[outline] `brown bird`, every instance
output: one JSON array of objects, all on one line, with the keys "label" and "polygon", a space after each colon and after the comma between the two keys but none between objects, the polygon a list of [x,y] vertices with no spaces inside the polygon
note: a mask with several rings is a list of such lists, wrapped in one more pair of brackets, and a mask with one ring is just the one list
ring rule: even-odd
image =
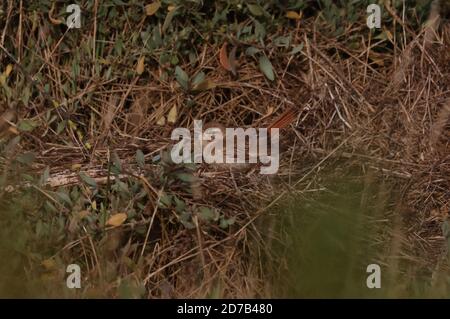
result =
[{"label": "brown bird", "polygon": [[[203,131],[210,129],[209,133],[214,135],[214,139],[220,131],[222,137],[223,153],[223,163],[216,163],[208,164],[215,170],[231,170],[235,172],[243,172],[255,166],[251,163],[227,163],[227,157],[226,144],[223,140],[226,135],[226,129],[224,125],[215,121],[207,122],[203,127]],[[292,108],[290,108],[285,111],[267,126],[269,137],[273,128],[282,129],[287,127],[295,120],[297,116],[297,112]],[[205,139],[204,133],[202,142],[203,150],[205,150],[205,148],[210,141],[210,140]],[[245,148],[243,151],[247,158],[251,155],[258,155],[256,154],[249,154],[249,150],[246,142]],[[237,143],[234,143],[235,150],[233,154],[237,154],[238,147]],[[213,151],[211,155],[215,155]]]}]

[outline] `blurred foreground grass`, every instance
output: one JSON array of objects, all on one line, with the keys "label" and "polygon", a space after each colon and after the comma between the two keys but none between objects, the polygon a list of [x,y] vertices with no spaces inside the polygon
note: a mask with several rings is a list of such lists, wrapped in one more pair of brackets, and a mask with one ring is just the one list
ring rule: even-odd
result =
[{"label": "blurred foreground grass", "polygon": [[[402,218],[397,210],[398,193],[392,186],[388,187],[382,181],[364,185],[364,178],[350,178],[332,181],[325,191],[321,191],[316,195],[297,196],[275,212],[273,218],[279,220],[275,233],[280,237],[272,243],[275,264],[271,264],[273,274],[274,297],[301,298],[446,298],[450,296],[448,272],[438,268],[434,273],[418,275],[420,266],[414,259],[408,260],[406,251],[400,242],[402,234],[396,236],[392,215],[396,214]],[[378,264],[381,268],[381,289],[369,289],[365,283],[369,274],[366,267],[371,264]],[[442,264],[446,264],[446,260],[442,260]]]}]

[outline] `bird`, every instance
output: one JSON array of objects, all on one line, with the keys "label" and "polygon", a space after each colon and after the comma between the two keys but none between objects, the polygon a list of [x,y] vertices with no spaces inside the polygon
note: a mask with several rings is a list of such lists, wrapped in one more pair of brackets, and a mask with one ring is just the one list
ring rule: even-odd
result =
[{"label": "bird", "polygon": [[[244,146],[240,145],[236,145],[239,143],[234,143],[234,147],[233,158],[227,157],[228,153],[226,147],[225,139],[226,135],[226,126],[216,121],[211,121],[203,124],[203,133],[207,130],[210,135],[214,135],[214,139],[218,138],[222,138],[222,141],[218,141],[218,143],[222,143],[223,147],[223,159],[221,163],[209,163],[211,168],[216,171],[229,170],[232,172],[244,172],[256,166],[255,164],[246,162],[244,163],[235,163],[236,155],[238,150],[242,151],[247,160],[252,156],[258,158],[258,154],[252,154],[248,147],[248,142]],[[266,127],[268,131],[268,138],[272,133],[272,129],[282,129],[288,127],[297,117],[297,113],[295,109],[291,107],[286,110],[274,120]],[[211,140],[206,134],[201,134],[202,142],[202,148],[204,152]],[[209,152],[213,156],[215,156],[215,148]],[[244,151],[240,147],[245,147]]]}]

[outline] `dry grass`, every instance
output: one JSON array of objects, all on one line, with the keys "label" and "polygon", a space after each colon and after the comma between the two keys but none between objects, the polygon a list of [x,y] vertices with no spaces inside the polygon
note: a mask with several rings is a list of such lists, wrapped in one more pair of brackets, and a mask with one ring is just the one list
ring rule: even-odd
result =
[{"label": "dry grass", "polygon": [[[122,66],[120,61],[108,61],[117,71],[108,81],[87,56],[80,56],[80,75],[74,81],[71,68],[66,62],[72,48],[64,42],[65,33],[50,42],[48,23],[39,15],[38,29],[32,32],[32,21],[19,10],[14,19],[4,22],[1,42],[0,65],[15,64],[8,86],[17,92],[1,98],[2,111],[15,110],[17,119],[30,119],[41,124],[31,132],[18,132],[13,118],[8,119],[7,140],[19,133],[21,140],[12,154],[31,151],[37,154],[35,162],[25,170],[39,177],[48,165],[51,177],[46,185],[34,187],[48,200],[57,202],[51,192],[57,189],[69,192],[76,185],[85,199],[80,205],[62,209],[67,236],[60,239],[50,255],[43,254],[42,259],[56,261],[47,271],[50,285],[64,277],[58,266],[79,262],[86,276],[79,296],[120,296],[125,282],[132,294],[148,297],[264,297],[272,294],[262,261],[267,257],[266,223],[257,223],[259,218],[291,196],[321,191],[321,170],[332,163],[359,165],[363,171],[374,170],[387,177],[402,191],[395,209],[384,212],[391,222],[383,240],[385,255],[379,259],[399,273],[433,272],[439,265],[445,245],[440,226],[446,220],[450,203],[449,119],[450,109],[450,26],[444,18],[434,32],[437,38],[433,38],[427,30],[392,32],[400,38],[372,39],[363,23],[355,23],[339,39],[321,32],[321,22],[310,16],[280,28],[277,35],[291,34],[292,43],[305,45],[300,53],[293,55],[273,45],[274,34],[264,50],[276,70],[277,79],[270,83],[259,70],[256,60],[244,54],[246,45],[240,44],[237,51],[238,78],[220,68],[217,43],[205,42],[197,47],[198,57],[195,63],[184,62],[180,65],[191,76],[202,70],[215,87],[198,93],[184,92],[172,76],[165,79],[161,77],[166,68],[149,56],[143,75],[134,74],[134,63]],[[259,174],[256,167],[242,173],[197,164],[191,184],[163,178],[187,169],[170,166],[166,167],[152,160],[171,145],[170,134],[174,127],[193,127],[193,119],[218,122],[228,127],[265,127],[278,115],[289,107],[297,111],[297,117],[293,124],[282,131],[280,170],[276,176],[267,177]],[[106,206],[107,216],[119,209],[132,209],[138,212],[119,228],[103,228],[98,221],[88,225],[73,221],[78,211],[87,210],[92,214],[100,214],[100,202]],[[145,200],[129,199],[125,203],[114,206],[110,188],[116,178],[145,190]],[[164,194],[175,195],[184,201],[192,216],[193,229],[183,227],[174,208],[157,205]],[[12,155],[3,155],[4,178],[14,189],[3,187],[2,197],[20,196],[21,189],[28,187],[13,174]],[[225,229],[196,217],[199,206],[214,208],[226,218],[234,217],[236,223]],[[78,171],[85,172],[97,181],[103,198],[80,181]],[[117,154],[122,166],[121,173],[113,177],[110,171],[113,154]],[[28,103],[23,103],[18,91],[26,81],[32,91]],[[157,124],[174,106],[178,114],[175,123]],[[135,152],[142,149],[146,160],[145,168],[136,166]],[[41,260],[30,257],[29,272],[40,271]],[[21,58],[30,50],[39,71]],[[351,49],[345,41],[352,34],[362,34]],[[59,134],[55,124],[68,119],[72,121]],[[113,36],[103,46],[104,53],[112,49],[115,41]],[[67,94],[66,79],[72,79],[76,89]],[[401,267],[404,260],[413,260],[416,268]],[[37,214],[43,207],[42,199],[30,213]],[[92,34],[86,31],[83,42],[93,41]],[[49,124],[49,110],[58,120]],[[38,72],[40,81],[29,82]],[[11,28],[18,20],[19,28]],[[134,52],[127,57],[139,56]]]}]

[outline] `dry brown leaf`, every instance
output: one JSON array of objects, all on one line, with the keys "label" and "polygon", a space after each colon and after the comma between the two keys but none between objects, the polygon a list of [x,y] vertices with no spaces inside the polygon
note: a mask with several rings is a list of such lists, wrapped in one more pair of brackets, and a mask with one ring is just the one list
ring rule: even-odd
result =
[{"label": "dry brown leaf", "polygon": [[51,23],[55,25],[59,25],[63,23],[63,21],[59,19],[55,19],[50,16],[50,13],[49,15],[49,19]]},{"label": "dry brown leaf", "polygon": [[151,16],[155,14],[161,6],[161,5],[160,1],[156,1],[152,3],[145,6],[145,12],[147,16]]},{"label": "dry brown leaf", "polygon": [[177,119],[177,110],[176,105],[174,105],[169,112],[169,114],[167,116],[167,122],[170,123],[175,123]]},{"label": "dry brown leaf", "polygon": [[216,87],[216,84],[210,80],[208,79],[206,79],[204,80],[198,84],[194,86],[193,90],[198,91],[205,91],[213,88]]},{"label": "dry brown leaf", "polygon": [[16,128],[11,126],[11,127],[8,128],[8,132],[15,135],[19,135],[20,133]]},{"label": "dry brown leaf", "polygon": [[125,222],[127,218],[127,214],[125,213],[119,213],[111,216],[106,223],[106,225],[112,226],[116,227],[121,225]]},{"label": "dry brown leaf", "polygon": [[166,121],[164,116],[161,116],[157,121],[157,122],[156,124],[161,126],[165,125]]},{"label": "dry brown leaf", "polygon": [[302,18],[302,13],[300,13],[300,14],[294,11],[287,11],[286,13],[286,17],[290,19],[299,20]]},{"label": "dry brown leaf", "polygon": [[49,259],[43,260],[41,263],[43,267],[47,270],[52,270],[56,268],[56,263],[54,259],[50,258]]},{"label": "dry brown leaf", "polygon": [[221,48],[219,53],[219,57],[220,63],[224,69],[231,72],[232,70],[232,68],[229,61],[227,51],[227,43],[225,42]]},{"label": "dry brown leaf", "polygon": [[73,170],[79,170],[82,166],[81,164],[77,163],[76,163],[72,165],[71,168]]},{"label": "dry brown leaf", "polygon": [[79,212],[78,213],[78,217],[80,220],[88,216],[91,213],[87,210],[83,210]]},{"label": "dry brown leaf", "polygon": [[55,25],[58,25],[63,23],[63,21],[59,19],[53,18],[52,15],[55,8],[54,9],[55,5],[55,2],[54,2],[49,12],[48,11],[48,16],[51,23]]},{"label": "dry brown leaf", "polygon": [[386,36],[388,40],[392,43],[394,43],[394,38],[390,30],[389,30],[385,28],[383,29]]},{"label": "dry brown leaf", "polygon": [[0,135],[11,127],[11,123],[15,122],[17,118],[17,115],[15,111],[10,109],[7,109],[0,117]]},{"label": "dry brown leaf", "polygon": [[116,94],[112,94],[109,96],[109,100],[102,112],[103,127],[103,131],[104,133],[109,132],[110,128],[115,116],[116,108],[119,102],[119,98]]},{"label": "dry brown leaf", "polygon": [[293,108],[289,108],[284,112],[276,119],[272,122],[272,124],[268,126],[269,131],[274,128],[278,128],[281,129],[286,127],[290,124],[296,119],[297,113]]},{"label": "dry brown leaf", "polygon": [[141,57],[138,61],[136,68],[136,71],[138,75],[140,75],[144,72],[145,66],[145,58],[143,57]]},{"label": "dry brown leaf", "polygon": [[7,78],[9,76],[13,69],[13,65],[12,64],[8,64],[4,72],[4,74]]},{"label": "dry brown leaf", "polygon": [[219,57],[220,63],[225,70],[232,72],[233,75],[236,75],[236,62],[235,58],[236,52],[237,47],[235,45],[228,56],[227,51],[227,45],[229,45],[225,42],[221,48],[219,53]]}]

